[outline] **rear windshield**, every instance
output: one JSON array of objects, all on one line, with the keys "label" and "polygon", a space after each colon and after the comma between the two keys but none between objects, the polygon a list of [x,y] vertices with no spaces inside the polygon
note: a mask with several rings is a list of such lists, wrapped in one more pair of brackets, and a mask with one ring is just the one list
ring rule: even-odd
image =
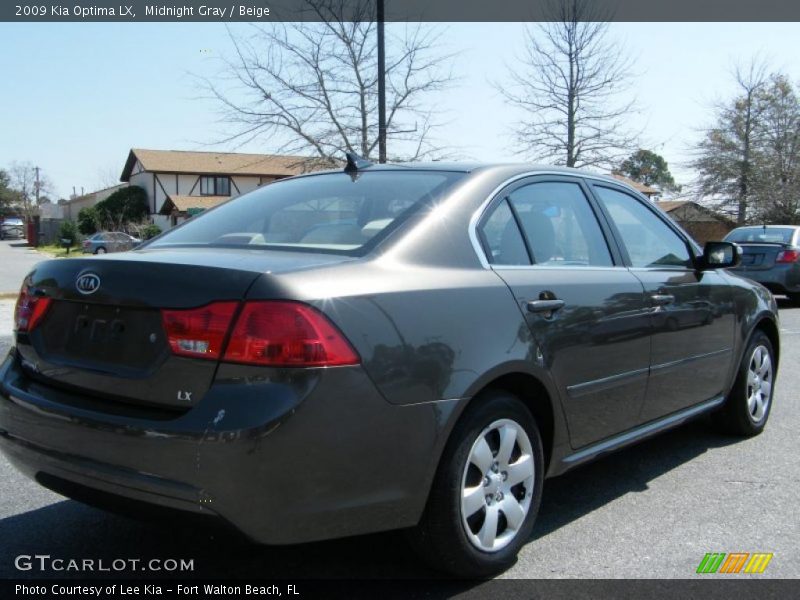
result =
[{"label": "rear windshield", "polygon": [[153,242],[148,247],[201,246],[238,246],[359,254],[420,208],[431,204],[465,175],[459,172],[409,171],[365,171],[354,177],[343,172],[297,178],[270,184],[228,202],[206,213],[196,216],[180,227],[166,233]]},{"label": "rear windshield", "polygon": [[763,228],[765,227],[744,227],[733,230],[725,237],[725,241],[741,243],[752,242],[776,243],[791,244],[796,229],[787,227],[783,228],[775,227]]}]

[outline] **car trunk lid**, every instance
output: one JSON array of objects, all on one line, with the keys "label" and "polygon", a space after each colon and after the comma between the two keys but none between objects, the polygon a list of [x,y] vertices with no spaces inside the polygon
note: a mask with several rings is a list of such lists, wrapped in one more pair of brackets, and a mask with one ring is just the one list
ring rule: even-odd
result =
[{"label": "car trunk lid", "polygon": [[737,243],[742,249],[741,261],[738,268],[745,270],[767,270],[774,267],[778,256],[782,251],[792,247],[788,244],[774,243]]},{"label": "car trunk lid", "polygon": [[[163,324],[163,310],[187,310],[225,301],[237,306],[258,276],[350,259],[344,257],[275,252],[217,249],[192,249],[128,253],[103,257],[46,261],[37,265],[25,281],[31,291],[50,299],[47,311],[33,331],[17,333],[17,347],[23,366],[31,376],[45,383],[108,399],[180,410],[189,408],[199,402],[212,383],[218,360],[174,355]],[[280,297],[282,293],[275,277],[269,277],[273,295]]]}]

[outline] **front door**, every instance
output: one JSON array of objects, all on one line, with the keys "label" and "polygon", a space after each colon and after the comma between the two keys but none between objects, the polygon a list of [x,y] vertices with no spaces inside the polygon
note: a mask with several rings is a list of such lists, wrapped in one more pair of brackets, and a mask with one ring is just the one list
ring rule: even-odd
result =
[{"label": "front door", "polygon": [[607,242],[608,231],[598,220],[583,183],[579,180],[567,177],[551,178],[539,176],[513,184],[501,192],[480,225],[480,233],[492,267],[511,289],[535,339],[529,358],[546,367],[553,376],[564,406],[573,447],[578,448],[635,426],[645,396],[650,354],[650,321],[642,284],[621,262],[615,248]]},{"label": "front door", "polygon": [[649,382],[641,420],[648,421],[725,393],[732,359],[735,320],[728,287],[721,275],[712,270],[702,271],[697,270],[690,245],[665,219],[644,201],[618,188],[596,184],[592,187],[620,239],[620,245],[633,274],[642,282],[650,306],[653,331]]}]

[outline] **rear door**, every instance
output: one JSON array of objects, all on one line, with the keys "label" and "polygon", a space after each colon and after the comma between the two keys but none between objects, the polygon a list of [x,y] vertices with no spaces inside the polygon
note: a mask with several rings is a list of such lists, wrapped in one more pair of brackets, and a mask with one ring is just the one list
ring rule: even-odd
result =
[{"label": "rear door", "polygon": [[479,234],[492,267],[511,289],[533,335],[531,359],[546,367],[553,374],[567,416],[572,444],[576,449],[634,426],[645,396],[650,350],[650,330],[648,310],[641,282],[624,267],[613,244],[609,244],[606,226],[596,213],[583,182],[577,178],[536,176],[512,184],[499,194],[479,225]]},{"label": "rear door", "polygon": [[721,274],[713,270],[699,271],[695,266],[693,248],[671,222],[647,201],[617,186],[593,183],[592,188],[608,217],[630,270],[643,284],[651,314],[651,324],[653,329],[649,383],[641,420],[649,421],[725,393],[733,357],[734,329],[735,322],[729,286]]}]

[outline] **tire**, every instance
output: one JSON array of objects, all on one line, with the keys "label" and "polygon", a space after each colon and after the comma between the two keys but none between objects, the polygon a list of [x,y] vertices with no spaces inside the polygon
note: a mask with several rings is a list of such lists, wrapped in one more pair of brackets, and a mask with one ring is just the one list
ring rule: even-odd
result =
[{"label": "tire", "polygon": [[[519,399],[504,391],[490,390],[475,398],[455,427],[442,456],[422,519],[416,528],[409,531],[410,542],[423,559],[435,568],[460,577],[485,577],[501,572],[513,564],[520,549],[530,538],[541,500],[544,464],[541,438],[533,416]],[[501,439],[514,433],[514,442],[501,448]],[[493,536],[489,518],[497,520]],[[468,489],[475,490],[472,495],[463,493]]]},{"label": "tire", "polygon": [[94,252],[94,254],[104,254],[107,252],[105,248],[103,247],[98,247]]},{"label": "tire", "polygon": [[717,423],[724,432],[739,436],[750,437],[760,434],[766,425],[772,407],[776,370],[776,364],[774,352],[771,342],[763,331],[757,329],[751,337],[738,370],[736,381],[722,409],[714,416]]},{"label": "tire", "polygon": [[787,296],[790,302],[796,307],[800,307],[800,293],[788,293]]}]

